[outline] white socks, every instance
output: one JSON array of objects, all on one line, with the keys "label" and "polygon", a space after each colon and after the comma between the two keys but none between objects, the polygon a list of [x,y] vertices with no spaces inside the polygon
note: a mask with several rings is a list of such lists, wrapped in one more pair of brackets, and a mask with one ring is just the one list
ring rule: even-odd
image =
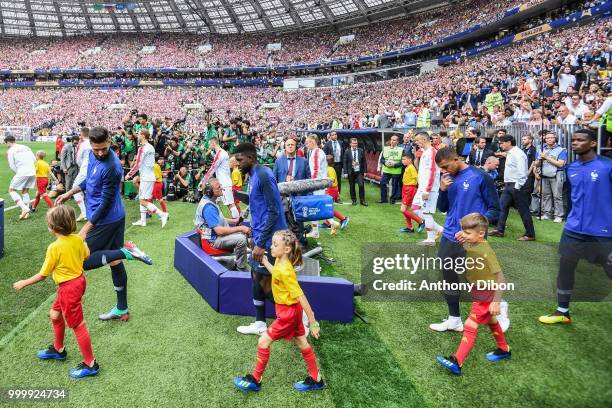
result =
[{"label": "white socks", "polygon": [[427,233],[427,240],[430,241],[434,241],[437,234],[438,233],[442,232],[442,227],[438,224],[435,221],[432,214],[424,214],[422,218],[424,219]]},{"label": "white socks", "polygon": [[29,210],[29,206],[31,199],[30,201],[29,193],[27,192],[22,194],[23,203]]},{"label": "white socks", "polygon": [[86,214],[86,209],[84,201],[84,197],[83,193],[80,192],[75,194],[73,196],[76,203],[80,210],[81,214]]},{"label": "white socks", "polygon": [[141,220],[140,218],[141,223],[146,224],[147,207],[140,205],[140,212]]},{"label": "white socks", "polygon": [[[27,205],[25,205],[24,200],[22,200],[21,196],[15,191],[10,191],[9,194],[16,204],[24,211],[29,211],[29,209]],[[28,203],[29,201],[29,195],[28,197]],[[25,194],[24,197],[25,199]]]},{"label": "white socks", "polygon": [[145,208],[153,214],[157,214],[161,219],[163,212],[159,209],[152,203],[149,202]]}]

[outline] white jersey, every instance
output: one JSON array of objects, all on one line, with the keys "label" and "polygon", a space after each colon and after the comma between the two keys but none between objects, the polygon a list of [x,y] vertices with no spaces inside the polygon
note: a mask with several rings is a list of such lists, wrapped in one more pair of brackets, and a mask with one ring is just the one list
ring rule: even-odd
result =
[{"label": "white jersey", "polygon": [[7,151],[9,166],[16,176],[25,177],[35,176],[35,165],[36,159],[32,151],[29,147],[22,145],[16,144]]},{"label": "white jersey", "polygon": [[312,180],[313,179],[322,179],[328,177],[327,172],[327,159],[323,149],[317,148],[311,152],[310,152],[308,161]]},{"label": "white jersey", "polygon": [[435,156],[437,152],[436,148],[431,147],[424,151],[419,160],[418,179],[418,192],[438,192],[440,184],[440,170],[435,161]]},{"label": "white jersey", "polygon": [[138,170],[140,177],[140,181],[149,182],[154,182],[155,180],[154,168],[155,162],[155,148],[148,142],[139,147],[137,155],[131,169],[126,178],[131,178]]},{"label": "white jersey", "polygon": [[89,160],[89,154],[92,150],[91,145],[89,139],[84,139],[77,145],[76,150],[76,161],[79,168],[87,168]]},{"label": "white jersey", "polygon": [[222,187],[231,187],[232,185],[230,168],[229,163],[229,156],[227,152],[222,149],[218,149],[216,153],[212,164],[210,168],[204,177],[203,181],[205,184],[214,172],[216,177],[220,183]]}]

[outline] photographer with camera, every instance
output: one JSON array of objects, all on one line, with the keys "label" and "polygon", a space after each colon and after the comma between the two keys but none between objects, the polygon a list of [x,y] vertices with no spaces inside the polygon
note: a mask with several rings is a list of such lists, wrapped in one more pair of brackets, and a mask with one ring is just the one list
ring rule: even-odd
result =
[{"label": "photographer with camera", "polygon": [[167,199],[169,201],[174,201],[180,199],[186,199],[189,191],[189,189],[193,182],[192,177],[188,172],[186,167],[181,167],[179,171],[174,174],[172,178],[172,183],[168,186]]}]

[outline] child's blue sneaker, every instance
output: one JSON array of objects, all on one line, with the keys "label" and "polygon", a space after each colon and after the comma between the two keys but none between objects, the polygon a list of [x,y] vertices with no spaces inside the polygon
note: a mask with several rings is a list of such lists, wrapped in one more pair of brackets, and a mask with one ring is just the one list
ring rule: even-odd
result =
[{"label": "child's blue sneaker", "polygon": [[76,367],[69,372],[70,376],[74,378],[81,378],[89,376],[93,376],[98,374],[100,368],[97,362],[94,359],[93,366],[89,366],[84,362],[81,363]]},{"label": "child's blue sneaker", "polygon": [[507,351],[498,348],[494,351],[486,354],[486,358],[490,361],[495,362],[503,359],[510,358],[511,358],[511,354],[510,349]]},{"label": "child's blue sneaker", "polygon": [[419,225],[416,232],[421,233],[424,231],[425,227],[425,222],[424,222],[420,224]]},{"label": "child's blue sneaker", "polygon": [[257,382],[255,378],[250,374],[245,375],[247,376],[234,378],[233,382],[235,386],[239,389],[243,391],[259,391],[261,388],[261,383]]},{"label": "child's blue sneaker", "polygon": [[414,229],[410,228],[403,228],[399,230],[399,232],[404,233],[414,233]]},{"label": "child's blue sneaker", "polygon": [[54,345],[50,345],[47,350],[41,350],[37,352],[37,357],[41,359],[53,359],[63,361],[66,359],[67,353],[65,348],[62,352],[58,352],[54,347]]},{"label": "child's blue sneaker", "polygon": [[439,363],[451,372],[456,375],[460,375],[461,373],[461,367],[454,356],[445,357],[439,356],[435,357]]},{"label": "child's blue sneaker", "polygon": [[321,390],[326,386],[322,378],[319,382],[318,382],[313,379],[312,377],[308,376],[304,381],[300,381],[294,384],[294,388],[299,391],[320,390]]},{"label": "child's blue sneaker", "polygon": [[350,219],[349,217],[345,217],[340,223],[340,229],[343,230],[348,226]]}]

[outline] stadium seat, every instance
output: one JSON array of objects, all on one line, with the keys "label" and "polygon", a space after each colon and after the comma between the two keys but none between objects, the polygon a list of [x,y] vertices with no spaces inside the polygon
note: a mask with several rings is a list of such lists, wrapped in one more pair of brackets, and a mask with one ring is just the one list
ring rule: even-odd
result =
[{"label": "stadium seat", "polygon": [[201,238],[201,235],[200,238],[200,242],[202,250],[206,253],[211,256],[230,255],[234,252],[233,251],[220,249],[214,247],[207,239]]}]

